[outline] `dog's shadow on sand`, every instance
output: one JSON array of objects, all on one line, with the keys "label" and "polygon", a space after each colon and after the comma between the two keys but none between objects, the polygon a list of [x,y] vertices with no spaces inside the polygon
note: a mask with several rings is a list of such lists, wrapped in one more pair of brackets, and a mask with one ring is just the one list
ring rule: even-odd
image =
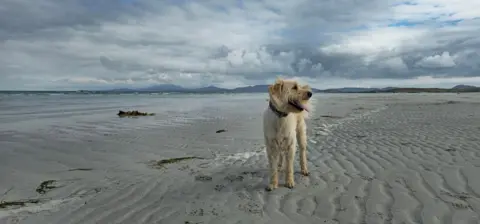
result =
[{"label": "dog's shadow on sand", "polygon": [[[253,194],[254,192],[263,193],[267,193],[266,188],[269,183],[269,169],[263,168],[231,167],[216,173],[206,175],[201,173],[194,175],[195,187],[202,190],[206,194],[210,193],[214,194],[222,192],[230,193],[235,192],[249,192]],[[279,191],[283,188],[284,171],[280,171],[279,174]],[[295,172],[295,178],[299,184],[302,182],[303,177],[300,172]],[[290,189],[284,188],[287,190],[292,190]],[[207,189],[213,190],[211,192]]]}]

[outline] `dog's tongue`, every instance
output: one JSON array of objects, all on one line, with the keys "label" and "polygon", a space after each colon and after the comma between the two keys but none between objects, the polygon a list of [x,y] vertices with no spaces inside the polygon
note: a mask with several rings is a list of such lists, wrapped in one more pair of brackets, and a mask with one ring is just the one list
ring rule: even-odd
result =
[{"label": "dog's tongue", "polygon": [[300,103],[297,105],[299,106],[306,111],[309,112],[309,111],[308,107]]}]

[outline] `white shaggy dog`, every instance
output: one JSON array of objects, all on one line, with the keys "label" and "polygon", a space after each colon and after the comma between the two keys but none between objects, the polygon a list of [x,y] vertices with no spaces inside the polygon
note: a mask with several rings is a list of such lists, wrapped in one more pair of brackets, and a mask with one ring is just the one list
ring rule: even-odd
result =
[{"label": "white shaggy dog", "polygon": [[293,162],[294,162],[297,142],[300,150],[300,163],[302,175],[308,176],[309,172],[307,167],[306,150],[307,142],[305,118],[309,109],[309,100],[312,95],[312,89],[307,85],[303,86],[298,84],[295,80],[289,80],[277,79],[274,84],[269,86],[269,106],[264,113],[263,124],[263,128],[270,173],[270,183],[266,190],[270,191],[278,187],[278,174],[279,168],[282,168],[284,158],[286,163],[285,170],[285,186],[292,189],[295,185],[294,178]]}]

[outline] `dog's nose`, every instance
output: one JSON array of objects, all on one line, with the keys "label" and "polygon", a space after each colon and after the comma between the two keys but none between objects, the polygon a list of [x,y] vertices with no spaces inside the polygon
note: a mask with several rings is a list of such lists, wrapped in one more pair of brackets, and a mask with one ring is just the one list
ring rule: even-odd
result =
[{"label": "dog's nose", "polygon": [[308,93],[307,91],[307,96],[310,98],[313,94],[310,90]]}]

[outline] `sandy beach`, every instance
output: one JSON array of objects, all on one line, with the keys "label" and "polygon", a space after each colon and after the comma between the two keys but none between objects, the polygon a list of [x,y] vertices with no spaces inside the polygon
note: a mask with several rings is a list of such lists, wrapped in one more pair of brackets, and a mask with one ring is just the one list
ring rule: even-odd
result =
[{"label": "sandy beach", "polygon": [[[0,223],[64,224],[75,223],[189,223],[281,223],[380,224],[384,223],[465,224],[480,223],[480,94],[318,94],[314,96],[315,110],[308,122],[308,164],[311,174],[307,177],[295,174],[296,187],[292,189],[282,187],[284,175],[280,176],[280,187],[272,192],[265,192],[268,179],[262,132],[262,112],[267,106],[267,94],[240,94],[236,95],[119,95],[97,96],[82,95],[46,96],[2,96],[0,109]],[[121,118],[116,116],[117,111],[131,109],[155,113],[153,117]],[[297,157],[294,170],[300,171]]]}]

